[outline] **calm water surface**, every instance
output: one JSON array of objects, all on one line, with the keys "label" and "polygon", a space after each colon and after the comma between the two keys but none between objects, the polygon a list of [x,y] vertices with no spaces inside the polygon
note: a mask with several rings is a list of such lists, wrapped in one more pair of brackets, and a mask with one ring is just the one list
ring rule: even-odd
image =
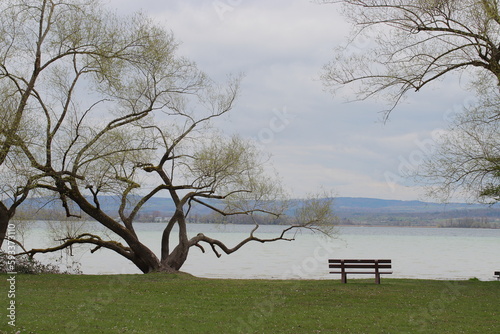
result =
[{"label": "calm water surface", "polygon": [[[191,249],[189,257],[182,270],[201,277],[218,278],[252,278],[275,279],[301,278],[306,279],[338,279],[339,275],[328,275],[327,258],[387,258],[393,261],[393,274],[388,276],[396,278],[451,279],[468,279],[474,277],[484,280],[493,280],[493,271],[500,270],[500,230],[476,229],[401,228],[381,227],[338,227],[336,238],[328,238],[315,234],[305,233],[297,234],[294,242],[280,241],[266,244],[250,243],[232,255],[223,254],[221,258],[217,258],[209,246],[205,247],[206,253],[195,247]],[[140,273],[133,264],[110,251],[102,250],[90,255],[90,247],[80,247],[74,250],[74,259],[81,263],[81,270],[87,274],[105,274]],[[213,238],[218,238],[231,247],[247,236],[252,226],[238,225],[223,225],[189,224],[190,236],[201,232]],[[136,228],[141,240],[158,254],[162,229],[165,224],[151,223],[149,224],[138,224]],[[25,238],[26,244],[31,247],[45,247],[50,241],[45,223],[35,223]],[[276,237],[280,230],[280,226],[263,226],[260,237]],[[56,255],[44,256],[36,255],[41,261],[56,260]],[[97,225],[92,225],[94,229],[98,229]],[[62,263],[66,262],[63,256]]]}]

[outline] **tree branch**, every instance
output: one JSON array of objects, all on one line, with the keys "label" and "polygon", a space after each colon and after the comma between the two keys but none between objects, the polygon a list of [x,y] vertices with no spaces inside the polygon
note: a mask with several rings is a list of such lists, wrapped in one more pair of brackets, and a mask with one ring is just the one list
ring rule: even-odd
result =
[{"label": "tree branch", "polygon": [[279,237],[273,238],[259,238],[254,236],[254,232],[257,230],[258,226],[257,224],[248,237],[240,242],[235,246],[231,248],[227,247],[222,241],[208,237],[202,233],[200,233],[189,241],[189,246],[196,246],[201,247],[197,244],[200,242],[205,242],[209,244],[217,257],[221,257],[221,254],[217,251],[216,246],[220,248],[224,253],[228,255],[233,253],[237,251],[242,247],[248,243],[253,241],[262,243],[266,243],[278,241],[282,240],[285,241],[292,241],[296,239],[292,238],[285,238],[285,233],[298,226],[292,226],[282,231]]},{"label": "tree branch", "polygon": [[35,254],[42,253],[49,253],[54,252],[70,247],[75,244],[92,244],[98,246],[91,251],[93,253],[97,250],[102,247],[112,250],[125,257],[126,258],[131,260],[133,254],[130,248],[126,247],[120,243],[115,241],[107,241],[103,240],[99,236],[87,233],[85,233],[80,235],[73,238],[66,238],[61,240],[65,242],[57,246],[48,248],[40,249],[32,249],[19,254],[18,255],[28,254],[32,258]]}]

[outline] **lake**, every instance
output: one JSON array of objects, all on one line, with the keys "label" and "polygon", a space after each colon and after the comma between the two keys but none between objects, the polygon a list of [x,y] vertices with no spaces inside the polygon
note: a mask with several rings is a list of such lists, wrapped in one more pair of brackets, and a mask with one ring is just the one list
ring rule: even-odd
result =
[{"label": "lake", "polygon": [[[306,233],[297,233],[295,242],[281,241],[266,244],[250,243],[235,253],[217,258],[208,245],[205,255],[196,246],[191,249],[189,258],[181,270],[197,276],[210,278],[263,279],[340,279],[339,275],[328,275],[327,258],[353,258],[392,259],[394,273],[383,277],[400,278],[445,279],[467,279],[475,277],[484,280],[492,280],[494,271],[500,270],[500,230],[481,229],[413,228],[391,227],[363,227],[343,226],[337,228],[336,238],[328,238],[316,234]],[[81,270],[86,274],[128,274],[140,272],[133,264],[108,250],[100,250],[90,255],[90,246],[74,249],[74,259],[81,263]],[[251,229],[250,225],[225,225],[189,224],[188,228],[191,236],[201,232],[208,236],[222,240],[230,247],[246,237]],[[136,230],[142,241],[158,254],[163,223],[149,223],[136,225]],[[46,247],[50,241],[45,223],[38,222],[32,225],[25,238],[26,244],[31,247]],[[280,226],[261,226],[260,237],[275,237],[280,230]],[[64,263],[68,261],[59,253],[55,255],[36,255],[43,262],[57,260]],[[97,224],[89,223],[94,229],[98,229]],[[366,278],[371,276],[361,275]]]}]

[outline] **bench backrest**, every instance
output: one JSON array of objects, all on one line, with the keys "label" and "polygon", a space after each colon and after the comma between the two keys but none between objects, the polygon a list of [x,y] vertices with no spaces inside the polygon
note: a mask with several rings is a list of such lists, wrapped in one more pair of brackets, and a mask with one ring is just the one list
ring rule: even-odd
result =
[{"label": "bench backrest", "polygon": [[352,269],[392,269],[391,259],[329,259],[329,268]]}]

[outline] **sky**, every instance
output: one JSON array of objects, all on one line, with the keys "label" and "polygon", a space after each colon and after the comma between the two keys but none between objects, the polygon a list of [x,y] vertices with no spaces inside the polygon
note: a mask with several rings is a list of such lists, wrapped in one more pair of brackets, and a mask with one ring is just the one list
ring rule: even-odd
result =
[{"label": "sky", "polygon": [[[411,94],[392,112],[388,121],[384,122],[381,112],[388,106],[383,100],[350,101],[353,93],[347,88],[333,95],[325,89],[320,79],[321,68],[333,58],[333,48],[346,43],[352,27],[341,15],[338,4],[320,5],[309,0],[212,0],[206,1],[182,0],[107,0],[108,6],[124,14],[141,11],[172,31],[177,40],[181,42],[178,53],[196,62],[201,69],[214,79],[223,82],[229,74],[244,74],[240,96],[229,116],[218,124],[227,131],[254,140],[271,158],[272,164],[293,197],[300,197],[326,190],[339,197],[369,197],[386,199],[434,201],[426,196],[422,186],[405,175],[417,168],[425,155],[431,152],[435,136],[447,126],[451,116],[472,99],[457,77],[448,78],[416,93]],[[373,42],[364,39],[352,45],[362,51]]]}]

